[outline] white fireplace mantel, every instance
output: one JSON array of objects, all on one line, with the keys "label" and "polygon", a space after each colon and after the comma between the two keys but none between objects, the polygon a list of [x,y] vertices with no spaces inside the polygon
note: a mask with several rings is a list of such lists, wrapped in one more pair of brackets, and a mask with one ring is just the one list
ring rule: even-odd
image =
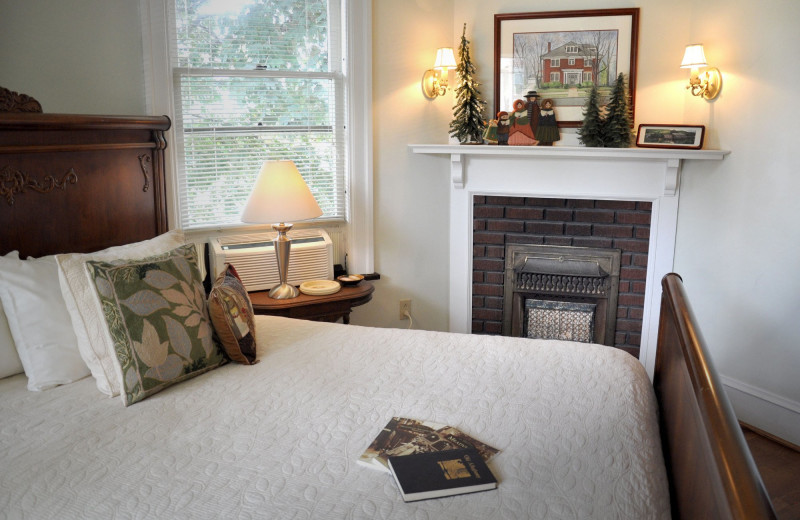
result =
[{"label": "white fireplace mantel", "polygon": [[473,196],[483,195],[602,200],[651,201],[652,209],[640,360],[652,378],[654,368],[661,292],[660,279],[673,268],[682,163],[687,160],[722,160],[729,151],[711,150],[644,149],[639,148],[615,149],[577,147],[517,147],[513,146],[412,144],[408,148],[415,154],[450,155],[450,270],[449,327],[452,332],[471,333]]}]

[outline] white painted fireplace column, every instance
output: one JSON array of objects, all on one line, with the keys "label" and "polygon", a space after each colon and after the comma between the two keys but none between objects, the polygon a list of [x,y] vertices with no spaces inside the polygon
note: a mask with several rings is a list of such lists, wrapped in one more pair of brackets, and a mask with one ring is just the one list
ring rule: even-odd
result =
[{"label": "white painted fireplace column", "polygon": [[661,292],[660,279],[673,269],[678,210],[680,173],[683,160],[720,160],[729,152],[717,150],[613,149],[573,147],[522,147],[504,146],[408,145],[412,152],[423,154],[445,154],[450,156],[450,269],[449,328],[451,332],[471,333],[472,312],[473,200],[476,195],[652,202],[651,222],[640,358],[652,379],[654,369]]}]

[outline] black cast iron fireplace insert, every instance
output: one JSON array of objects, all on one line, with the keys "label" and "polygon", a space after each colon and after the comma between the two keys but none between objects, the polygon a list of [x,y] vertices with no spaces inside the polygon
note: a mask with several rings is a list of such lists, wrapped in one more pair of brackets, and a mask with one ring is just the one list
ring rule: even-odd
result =
[{"label": "black cast iron fireplace insert", "polygon": [[511,244],[506,246],[504,296],[503,334],[509,336],[565,340],[614,345],[619,285],[621,251],[617,249],[527,244]]}]

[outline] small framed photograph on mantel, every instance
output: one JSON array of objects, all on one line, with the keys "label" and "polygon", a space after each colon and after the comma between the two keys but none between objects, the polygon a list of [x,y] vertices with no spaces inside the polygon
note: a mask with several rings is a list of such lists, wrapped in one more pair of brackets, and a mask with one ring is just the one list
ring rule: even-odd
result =
[{"label": "small framed photograph on mantel", "polygon": [[701,149],[703,144],[705,129],[704,125],[674,125],[652,124],[639,124],[636,145],[639,147],[662,148],[689,149]]}]

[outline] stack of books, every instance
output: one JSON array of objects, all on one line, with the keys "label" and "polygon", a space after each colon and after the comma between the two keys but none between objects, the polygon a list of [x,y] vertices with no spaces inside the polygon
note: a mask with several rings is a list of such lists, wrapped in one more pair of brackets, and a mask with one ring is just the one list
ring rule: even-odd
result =
[{"label": "stack of books", "polygon": [[360,464],[392,474],[399,487],[402,498],[407,502],[493,489],[497,488],[497,481],[486,462],[500,450],[479,441],[455,428],[450,426],[394,416],[359,458]]}]

